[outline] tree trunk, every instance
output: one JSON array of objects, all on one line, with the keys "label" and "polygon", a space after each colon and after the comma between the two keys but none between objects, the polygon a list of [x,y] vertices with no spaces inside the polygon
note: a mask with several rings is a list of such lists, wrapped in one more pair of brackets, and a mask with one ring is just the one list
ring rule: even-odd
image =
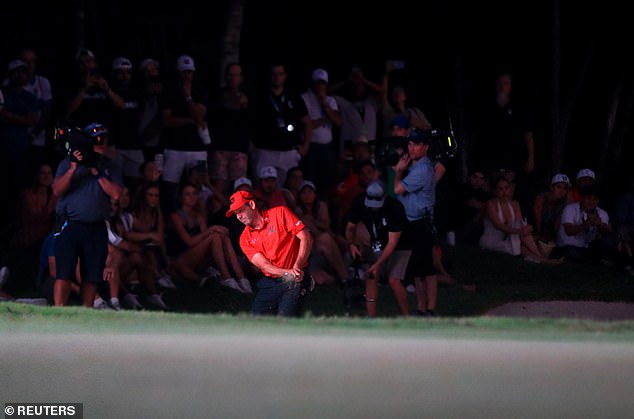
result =
[{"label": "tree trunk", "polygon": [[238,62],[240,59],[240,46],[241,32],[243,20],[243,11],[246,0],[231,0],[228,5],[226,13],[226,21],[225,31],[223,35],[221,47],[220,65],[219,74],[219,84],[221,87],[224,83],[224,74],[226,66],[231,62]]},{"label": "tree trunk", "polygon": [[561,100],[560,83],[561,61],[560,56],[561,52],[560,37],[560,15],[559,0],[553,1],[553,24],[552,55],[552,76],[551,83],[552,95],[551,100],[552,134],[550,152],[551,157],[550,166],[543,172],[548,174],[560,172],[562,168],[564,148],[564,139],[561,131],[562,127],[561,120]]},{"label": "tree trunk", "polygon": [[[613,131],[616,117],[618,110],[622,92],[622,84],[620,80],[614,88],[605,128],[603,134],[600,144],[600,148],[599,159],[597,169],[601,172],[605,174],[607,160],[611,156],[608,156],[612,140],[613,140]],[[607,164],[614,170],[616,168],[611,164]]]}]

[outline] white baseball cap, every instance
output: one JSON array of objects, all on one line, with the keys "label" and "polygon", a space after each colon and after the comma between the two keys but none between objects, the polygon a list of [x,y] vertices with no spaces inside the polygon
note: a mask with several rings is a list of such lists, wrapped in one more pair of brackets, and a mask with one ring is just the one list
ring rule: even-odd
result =
[{"label": "white baseball cap", "polygon": [[177,60],[177,64],[176,66],[178,71],[196,71],[196,70],[193,58],[187,55],[181,55]]},{"label": "white baseball cap", "polygon": [[276,168],[273,166],[263,166],[259,171],[259,178],[262,179],[272,178],[276,178],[278,177]]},{"label": "white baseball cap", "polygon": [[25,62],[21,60],[18,59],[10,61],[7,68],[7,72],[10,72],[14,70],[22,67],[27,68],[27,66]]},{"label": "white baseball cap", "polygon": [[132,64],[131,62],[128,58],[124,57],[116,57],[112,62],[112,70],[118,70],[122,69],[127,70],[132,69]]},{"label": "white baseball cap", "polygon": [[567,175],[560,173],[558,173],[553,176],[551,180],[551,185],[553,185],[559,183],[565,183],[569,185],[571,184],[569,179]]},{"label": "white baseball cap", "polygon": [[323,81],[327,83],[328,81],[328,72],[322,68],[318,68],[312,71],[311,77],[313,81]]},{"label": "white baseball cap", "polygon": [[314,183],[313,182],[308,180],[304,180],[300,185],[299,190],[300,191],[305,187],[309,187],[313,189],[313,191],[316,191],[316,187]]},{"label": "white baseball cap", "polygon": [[369,184],[366,190],[366,197],[364,202],[366,207],[373,208],[380,208],[383,206],[385,198],[385,189],[381,181],[374,181]]},{"label": "white baseball cap", "polygon": [[139,66],[140,70],[144,71],[149,65],[153,65],[157,67],[160,67],[160,63],[156,60],[151,58],[147,58],[141,61]]},{"label": "white baseball cap", "polygon": [[248,178],[244,177],[240,177],[242,178],[239,178],[234,181],[233,188],[234,191],[239,187],[243,185],[248,185],[251,187],[253,187],[252,181]]},{"label": "white baseball cap", "polygon": [[593,179],[596,179],[595,174],[591,169],[585,168],[580,170],[579,171],[576,176],[576,179],[579,179],[583,177],[589,177]]}]

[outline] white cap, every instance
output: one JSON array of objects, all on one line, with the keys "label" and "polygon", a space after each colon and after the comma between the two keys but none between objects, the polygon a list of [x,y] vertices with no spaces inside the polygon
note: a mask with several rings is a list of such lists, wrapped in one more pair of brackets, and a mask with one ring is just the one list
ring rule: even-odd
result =
[{"label": "white cap", "polygon": [[318,68],[312,71],[311,77],[313,81],[321,81],[328,82],[328,72],[322,68]]},{"label": "white cap", "polygon": [[551,185],[553,185],[559,183],[565,183],[569,185],[571,184],[569,179],[567,175],[560,173],[558,173],[553,176],[551,180]]},{"label": "white cap", "polygon": [[576,180],[577,179],[584,177],[589,177],[593,179],[596,179],[595,174],[591,169],[585,168],[580,170],[579,171],[576,176]]},{"label": "white cap", "polygon": [[259,173],[259,178],[261,179],[272,178],[276,178],[278,177],[276,168],[272,166],[264,166],[260,168]]},{"label": "white cap", "polygon": [[181,55],[177,60],[177,64],[176,66],[178,71],[196,71],[194,61],[190,56],[186,55]]},{"label": "white cap", "polygon": [[112,62],[112,70],[128,69],[132,69],[132,64],[130,60],[128,58],[124,57],[116,57]]},{"label": "white cap", "polygon": [[371,208],[380,208],[383,206],[385,197],[385,189],[381,181],[374,181],[369,184],[366,190],[365,206]]},{"label": "white cap", "polygon": [[313,191],[316,191],[316,187],[314,183],[313,182],[308,180],[304,180],[300,185],[299,187],[299,191],[300,191],[305,187],[309,187],[313,189]]},{"label": "white cap", "polygon": [[248,178],[244,177],[240,177],[242,178],[239,178],[234,181],[233,188],[234,191],[239,187],[243,185],[248,185],[251,187],[253,187],[252,181]]},{"label": "white cap", "polygon": [[8,64],[7,71],[10,72],[21,67],[27,68],[27,66],[25,62],[21,60],[17,59],[15,60],[13,60]]},{"label": "white cap", "polygon": [[78,50],[76,55],[75,58],[76,60],[80,60],[82,57],[86,56],[90,57],[95,58],[95,57],[94,53],[90,50],[88,49],[82,48]]},{"label": "white cap", "polygon": [[150,65],[155,65],[156,67],[160,67],[160,65],[158,61],[154,59],[150,58],[143,59],[140,63],[139,67],[141,71],[145,71],[146,68]]}]

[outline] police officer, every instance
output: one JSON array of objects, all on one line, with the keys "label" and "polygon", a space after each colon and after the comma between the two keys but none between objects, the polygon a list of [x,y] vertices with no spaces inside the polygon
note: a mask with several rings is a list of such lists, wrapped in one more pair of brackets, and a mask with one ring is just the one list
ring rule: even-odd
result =
[{"label": "police officer", "polygon": [[58,199],[57,214],[61,224],[55,246],[56,268],[56,279],[54,287],[54,306],[62,306],[67,303],[71,282],[74,278],[78,261],[80,267],[82,304],[86,307],[92,307],[99,283],[104,280],[104,269],[108,251],[108,236],[106,223],[110,210],[110,200],[119,200],[123,183],[121,166],[117,161],[107,156],[108,131],[102,124],[92,123],[82,129],[70,129],[63,134],[68,147],[68,156],[60,162],[52,187]]}]

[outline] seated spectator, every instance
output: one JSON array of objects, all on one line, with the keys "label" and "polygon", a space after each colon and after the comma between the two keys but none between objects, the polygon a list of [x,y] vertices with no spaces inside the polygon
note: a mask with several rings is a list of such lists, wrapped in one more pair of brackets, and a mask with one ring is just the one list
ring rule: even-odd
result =
[{"label": "seated spectator", "polygon": [[594,184],[596,183],[596,177],[595,172],[588,168],[583,168],[577,172],[575,180],[575,184],[569,192],[569,198],[571,202],[580,202],[580,189],[587,185]]},{"label": "seated spectator", "polygon": [[327,204],[317,198],[316,187],[312,181],[304,181],[299,190],[299,200],[296,209],[296,213],[313,235],[314,243],[310,260],[310,270],[316,284],[323,285],[338,283],[343,284],[348,278],[348,264],[345,258],[347,245],[344,237],[336,234],[331,229],[331,222]]},{"label": "seated spectator", "polygon": [[568,192],[571,185],[567,175],[559,173],[554,175],[551,180],[551,184],[548,190],[537,195],[534,200],[533,205],[534,227],[534,236],[537,240],[550,246],[556,242],[561,218],[561,214],[565,205],[569,203],[568,196]]},{"label": "seated spectator", "polygon": [[140,183],[151,182],[156,182],[160,181],[162,173],[155,160],[145,160],[140,166]]},{"label": "seated spectator", "polygon": [[599,207],[599,192],[597,184],[589,184],[579,189],[580,201],[568,204],[563,208],[557,243],[557,251],[562,253],[566,258],[582,262],[594,262],[607,261],[617,269],[629,275],[634,277],[634,270],[625,256],[618,250],[616,241],[607,211]]},{"label": "seated spectator", "polygon": [[271,166],[262,166],[259,171],[259,176],[257,185],[254,187],[253,194],[257,201],[264,206],[263,208],[268,209],[275,206],[284,205],[291,209],[295,208],[296,204],[294,197],[288,190],[280,188],[277,183],[277,171],[275,167]]},{"label": "seated spectator", "polygon": [[[57,236],[54,232],[50,232],[43,241],[39,255],[38,272],[36,278],[35,285],[36,289],[42,297],[46,299],[49,305],[54,305],[54,286],[56,275],[55,242]],[[76,297],[79,301],[81,300],[79,283],[81,279],[78,264],[75,274],[75,279],[70,281],[70,296]]]},{"label": "seated spectator", "polygon": [[304,174],[302,170],[299,166],[295,166],[288,169],[286,173],[286,179],[284,183],[283,187],[291,193],[296,203],[298,198],[299,192],[299,188],[304,181]]},{"label": "seated spectator", "polygon": [[449,221],[450,229],[454,231],[456,243],[478,244],[483,232],[483,222],[486,212],[486,201],[492,198],[492,194],[490,193],[484,172],[478,169],[473,169],[470,174],[468,180],[461,185],[456,194],[453,206],[454,210]]},{"label": "seated spectator", "polygon": [[18,199],[16,211],[16,223],[13,240],[13,246],[22,249],[35,249],[39,251],[44,240],[53,229],[57,199],[52,190],[53,174],[53,169],[49,164],[45,163],[39,166],[33,180],[32,184],[21,191]]},{"label": "seated spectator", "polygon": [[620,250],[624,253],[627,258],[632,258],[632,251],[631,242],[634,235],[634,180],[631,179],[629,189],[617,197],[613,213],[614,227],[617,232],[620,246]]},{"label": "seated spectator", "polygon": [[564,259],[550,259],[542,253],[533,239],[532,226],[527,223],[521,212],[519,202],[512,197],[512,185],[505,177],[498,177],[494,183],[494,197],[487,200],[482,235],[479,242],[481,248],[517,256],[521,255],[528,261],[540,263],[548,263],[552,264],[561,263]]},{"label": "seated spectator", "polygon": [[167,288],[174,288],[171,278],[159,272],[155,259],[142,243],[135,242],[124,238],[132,230],[134,223],[134,216],[129,212],[130,198],[128,189],[124,187],[119,202],[113,202],[111,216],[109,223],[109,255],[112,259],[112,265],[116,265],[116,275],[119,279],[119,286],[121,290],[123,306],[132,309],[143,309],[142,305],[138,300],[138,296],[130,291],[134,280],[142,285],[147,295],[146,302],[151,306],[164,310],[168,309],[158,291],[157,284]]},{"label": "seated spectator", "polygon": [[210,179],[207,162],[203,160],[187,170],[187,180],[195,186],[199,192],[199,198],[206,214],[208,225],[214,224],[211,221],[221,220],[223,225],[226,219],[224,214],[229,205],[229,201],[225,194],[217,190],[213,185]]},{"label": "seated spectator", "polygon": [[132,224],[129,230],[126,227],[123,237],[128,240],[138,244],[142,246],[151,265],[155,278],[159,278],[164,275],[168,264],[166,241],[165,240],[165,220],[161,208],[160,187],[157,182],[145,182],[141,187],[134,199],[132,203]]},{"label": "seated spectator", "polygon": [[[200,207],[197,188],[189,183],[185,183],[181,188],[180,199],[180,207],[170,215],[173,238],[170,252],[175,256],[172,268],[175,274],[184,279],[204,286],[209,277],[198,273],[214,264],[220,274],[220,284],[243,293],[252,293],[252,289],[249,281],[245,275],[226,227],[217,225],[207,227],[206,215]],[[231,275],[232,270],[235,277]]]}]

